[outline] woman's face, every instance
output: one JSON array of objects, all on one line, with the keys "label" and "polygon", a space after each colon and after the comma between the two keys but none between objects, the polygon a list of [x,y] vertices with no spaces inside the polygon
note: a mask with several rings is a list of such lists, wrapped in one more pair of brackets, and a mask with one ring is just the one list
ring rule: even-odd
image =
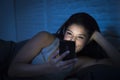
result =
[{"label": "woman's face", "polygon": [[80,51],[86,44],[88,40],[88,35],[87,31],[83,26],[75,24],[72,24],[70,27],[69,25],[66,31],[64,36],[64,40],[76,41],[75,42],[75,51],[76,53]]}]

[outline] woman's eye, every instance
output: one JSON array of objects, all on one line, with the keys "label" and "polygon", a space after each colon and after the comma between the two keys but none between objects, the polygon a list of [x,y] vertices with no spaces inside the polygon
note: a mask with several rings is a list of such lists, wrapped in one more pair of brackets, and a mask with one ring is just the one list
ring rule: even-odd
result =
[{"label": "woman's eye", "polygon": [[68,35],[73,35],[69,32],[67,32]]},{"label": "woman's eye", "polygon": [[84,39],[85,38],[81,36],[77,37],[80,39]]}]

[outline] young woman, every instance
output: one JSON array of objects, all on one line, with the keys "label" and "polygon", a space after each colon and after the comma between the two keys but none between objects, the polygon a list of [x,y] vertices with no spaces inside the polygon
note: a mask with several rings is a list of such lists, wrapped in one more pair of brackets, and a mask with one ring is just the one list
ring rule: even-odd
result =
[{"label": "young woman", "polygon": [[[107,42],[101,34],[97,23],[93,17],[86,13],[77,13],[70,16],[70,17],[58,30],[55,35],[53,35],[48,32],[42,31],[44,32],[40,32],[37,34],[27,42],[24,46],[17,54],[13,60],[10,66],[8,71],[8,75],[12,77],[33,77],[38,79],[51,80],[49,79],[60,80],[58,79],[62,80],[68,75],[72,72],[76,70],[79,70],[83,68],[97,64],[103,64],[110,65],[119,66],[120,56],[119,52],[111,45]],[[69,54],[69,51],[65,51],[62,55],[59,55],[59,41],[62,40],[75,41],[75,51],[78,56],[77,57],[77,58],[64,61],[62,60],[65,56]],[[96,50],[98,50],[97,47],[102,47],[102,48],[106,53],[107,54],[101,53],[97,53],[100,52]],[[107,57],[105,56],[103,55],[107,55]]]}]

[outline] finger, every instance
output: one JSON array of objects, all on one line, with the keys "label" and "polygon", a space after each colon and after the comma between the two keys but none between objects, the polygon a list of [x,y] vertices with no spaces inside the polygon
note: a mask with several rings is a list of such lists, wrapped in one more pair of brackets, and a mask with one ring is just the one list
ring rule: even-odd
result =
[{"label": "finger", "polygon": [[71,60],[64,61],[63,65],[75,64],[78,60],[77,58],[73,59],[69,59]]},{"label": "finger", "polygon": [[57,50],[52,56],[51,58],[55,58],[59,53],[59,50]]},{"label": "finger", "polygon": [[65,56],[69,54],[69,51],[65,51],[64,53],[57,58],[56,57],[56,62],[58,62],[62,60]]},{"label": "finger", "polygon": [[55,66],[60,67],[64,66],[64,62],[63,61],[59,61],[61,62],[57,63],[58,64]]},{"label": "finger", "polygon": [[73,68],[74,64],[72,63],[73,64],[69,64],[62,67],[61,69],[64,70],[68,68]]},{"label": "finger", "polygon": [[74,64],[79,60],[75,59],[70,59],[72,60],[64,61],[60,61],[57,65],[57,67],[62,67],[72,64]]}]

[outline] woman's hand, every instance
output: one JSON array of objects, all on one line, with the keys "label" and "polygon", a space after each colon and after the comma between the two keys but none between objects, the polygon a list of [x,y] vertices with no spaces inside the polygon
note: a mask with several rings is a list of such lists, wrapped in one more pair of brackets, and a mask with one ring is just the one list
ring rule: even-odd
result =
[{"label": "woman's hand", "polygon": [[89,40],[90,43],[93,39],[94,40],[96,41],[96,39],[101,35],[98,31],[94,31],[94,32]]},{"label": "woman's hand", "polygon": [[77,58],[64,61],[61,60],[65,57],[65,56],[69,54],[69,51],[64,52],[63,54],[57,57],[56,57],[59,53],[59,49],[58,51],[54,53],[47,63],[48,65],[48,69],[49,67],[48,72],[48,73],[52,73],[62,71],[68,68],[73,67],[76,62],[77,62]]}]

